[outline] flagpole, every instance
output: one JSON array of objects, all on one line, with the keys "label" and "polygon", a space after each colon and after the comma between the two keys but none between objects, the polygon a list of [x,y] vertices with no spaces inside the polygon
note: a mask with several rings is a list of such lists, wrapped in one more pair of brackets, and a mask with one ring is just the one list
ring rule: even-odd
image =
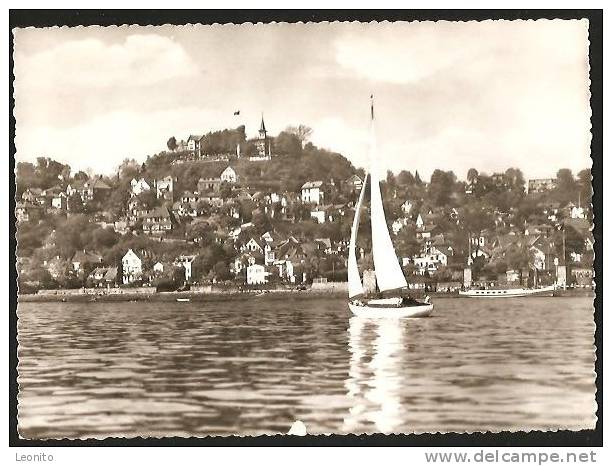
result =
[{"label": "flagpole", "polygon": [[[242,126],[240,125],[241,121],[240,116],[241,113],[240,110],[236,110],[238,111],[234,111],[234,116],[237,117],[238,117],[238,127]],[[236,152],[236,156],[239,160],[240,156],[240,141],[237,142]],[[246,132],[246,128],[245,126],[245,130]]]}]

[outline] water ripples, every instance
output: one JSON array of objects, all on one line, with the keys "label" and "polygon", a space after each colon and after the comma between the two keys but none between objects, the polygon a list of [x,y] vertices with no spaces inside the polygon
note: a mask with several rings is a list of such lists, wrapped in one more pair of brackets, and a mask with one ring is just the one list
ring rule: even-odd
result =
[{"label": "water ripples", "polygon": [[595,427],[594,323],[591,299],[561,298],[487,300],[437,299],[433,318],[377,321],[351,317],[343,299],[271,300],[216,303],[20,303],[18,311],[19,353],[19,434],[26,438],[87,438],[153,436],[251,435],[285,433],[297,418],[306,423],[309,433],[422,432],[582,429]]}]

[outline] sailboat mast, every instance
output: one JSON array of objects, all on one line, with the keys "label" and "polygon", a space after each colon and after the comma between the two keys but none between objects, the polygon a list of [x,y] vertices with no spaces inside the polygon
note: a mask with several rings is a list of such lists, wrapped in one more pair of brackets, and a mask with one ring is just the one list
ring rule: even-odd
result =
[{"label": "sailboat mast", "polygon": [[374,125],[374,107],[372,94],[371,100],[370,158],[370,189],[372,244],[372,249],[376,282],[381,292],[403,288],[407,287],[407,283],[397,257],[389,232],[383,205],[377,163],[377,158]]}]

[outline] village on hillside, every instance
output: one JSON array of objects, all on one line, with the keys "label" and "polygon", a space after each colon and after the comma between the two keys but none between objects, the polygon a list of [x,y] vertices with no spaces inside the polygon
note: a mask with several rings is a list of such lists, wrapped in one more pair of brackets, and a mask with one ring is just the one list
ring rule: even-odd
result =
[{"label": "village on hillside", "polygon": [[[355,168],[344,156],[318,148],[308,141],[311,130],[304,126],[290,127],[273,137],[268,134],[263,117],[256,139],[247,139],[244,127],[168,140],[167,149],[141,163],[126,158],[113,176],[71,171],[71,167],[42,156],[35,163],[19,162],[16,168],[17,265],[20,293],[32,293],[42,289],[123,288],[150,286],[162,290],[175,290],[199,283],[241,288],[294,287],[318,283],[346,281],[347,248],[356,201],[364,179],[364,170]],[[381,186],[391,234],[411,289],[449,292],[484,283],[500,286],[544,284],[590,288],[593,280],[593,249],[590,169],[575,174],[561,167],[553,178],[525,180],[518,168],[488,175],[471,168],[463,182],[451,171],[435,170],[428,183],[408,166],[398,174],[388,173]],[[369,219],[361,221],[359,259],[362,270],[371,268]]]}]

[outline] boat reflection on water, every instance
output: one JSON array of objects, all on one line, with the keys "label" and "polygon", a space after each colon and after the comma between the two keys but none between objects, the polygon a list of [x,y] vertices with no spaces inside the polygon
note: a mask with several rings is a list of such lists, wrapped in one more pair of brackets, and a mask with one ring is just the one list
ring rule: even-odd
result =
[{"label": "boat reflection on water", "polygon": [[352,406],[344,420],[343,427],[344,432],[370,432],[393,433],[404,422],[401,403],[401,358],[406,352],[404,322],[398,319],[375,319],[353,316],[349,320],[348,343],[350,353],[349,376],[345,383]]}]

